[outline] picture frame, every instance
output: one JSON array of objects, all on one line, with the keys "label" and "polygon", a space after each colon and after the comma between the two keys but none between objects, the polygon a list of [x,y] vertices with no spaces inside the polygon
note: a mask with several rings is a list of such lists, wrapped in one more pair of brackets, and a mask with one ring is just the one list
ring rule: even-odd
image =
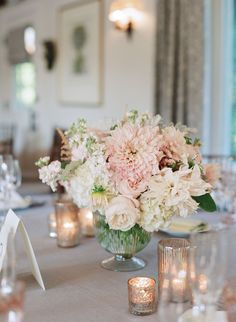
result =
[{"label": "picture frame", "polygon": [[103,81],[102,77],[103,61],[103,53],[102,0],[86,0],[62,7],[59,14],[59,58],[58,62],[59,72],[59,101],[64,104],[80,106],[99,106],[102,101],[102,97]]}]

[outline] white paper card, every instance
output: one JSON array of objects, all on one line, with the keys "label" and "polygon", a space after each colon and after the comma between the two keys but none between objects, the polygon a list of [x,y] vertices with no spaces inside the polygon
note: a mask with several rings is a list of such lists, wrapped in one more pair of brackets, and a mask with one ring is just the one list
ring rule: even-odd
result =
[{"label": "white paper card", "polygon": [[32,273],[36,280],[43,290],[45,290],[44,282],[43,281],[39,268],[33,249],[27,232],[23,223],[19,217],[11,210],[9,210],[4,223],[1,230],[0,235],[0,272],[2,269],[3,262],[7,247],[8,236],[11,231],[13,232],[14,238],[18,228],[24,243],[24,244],[27,256],[30,263]]}]

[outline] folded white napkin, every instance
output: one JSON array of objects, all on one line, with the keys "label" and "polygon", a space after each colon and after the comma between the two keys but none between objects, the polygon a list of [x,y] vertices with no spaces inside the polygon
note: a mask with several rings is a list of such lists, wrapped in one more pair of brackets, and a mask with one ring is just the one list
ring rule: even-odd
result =
[{"label": "folded white napkin", "polygon": [[28,206],[29,204],[29,200],[27,199],[25,199],[16,192],[14,190],[11,195],[11,199],[7,202],[3,200],[2,195],[0,195],[0,210],[16,209],[20,208],[24,208]]}]

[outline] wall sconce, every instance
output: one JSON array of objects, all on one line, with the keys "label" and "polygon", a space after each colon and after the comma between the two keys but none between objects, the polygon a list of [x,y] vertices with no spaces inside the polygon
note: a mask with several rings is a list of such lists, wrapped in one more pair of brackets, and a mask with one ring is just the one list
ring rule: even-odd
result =
[{"label": "wall sconce", "polygon": [[141,20],[142,14],[142,5],[140,1],[141,0],[116,0],[111,4],[109,16],[109,20],[113,22],[114,22],[116,28],[127,32],[128,36],[131,36],[135,26],[137,22]]},{"label": "wall sconce", "polygon": [[55,42],[51,40],[46,40],[43,42],[44,50],[44,56],[46,63],[47,68],[48,70],[52,70],[56,61],[57,55],[57,51]]}]

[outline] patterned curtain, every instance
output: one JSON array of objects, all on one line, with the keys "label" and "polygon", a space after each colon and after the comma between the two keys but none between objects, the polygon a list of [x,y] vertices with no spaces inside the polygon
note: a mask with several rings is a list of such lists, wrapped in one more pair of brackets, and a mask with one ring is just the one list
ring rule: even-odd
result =
[{"label": "patterned curtain", "polygon": [[166,121],[181,122],[189,126],[201,129],[203,104],[203,74],[204,52],[204,0],[158,0],[157,10],[157,36],[156,69],[156,111],[161,114]]}]

